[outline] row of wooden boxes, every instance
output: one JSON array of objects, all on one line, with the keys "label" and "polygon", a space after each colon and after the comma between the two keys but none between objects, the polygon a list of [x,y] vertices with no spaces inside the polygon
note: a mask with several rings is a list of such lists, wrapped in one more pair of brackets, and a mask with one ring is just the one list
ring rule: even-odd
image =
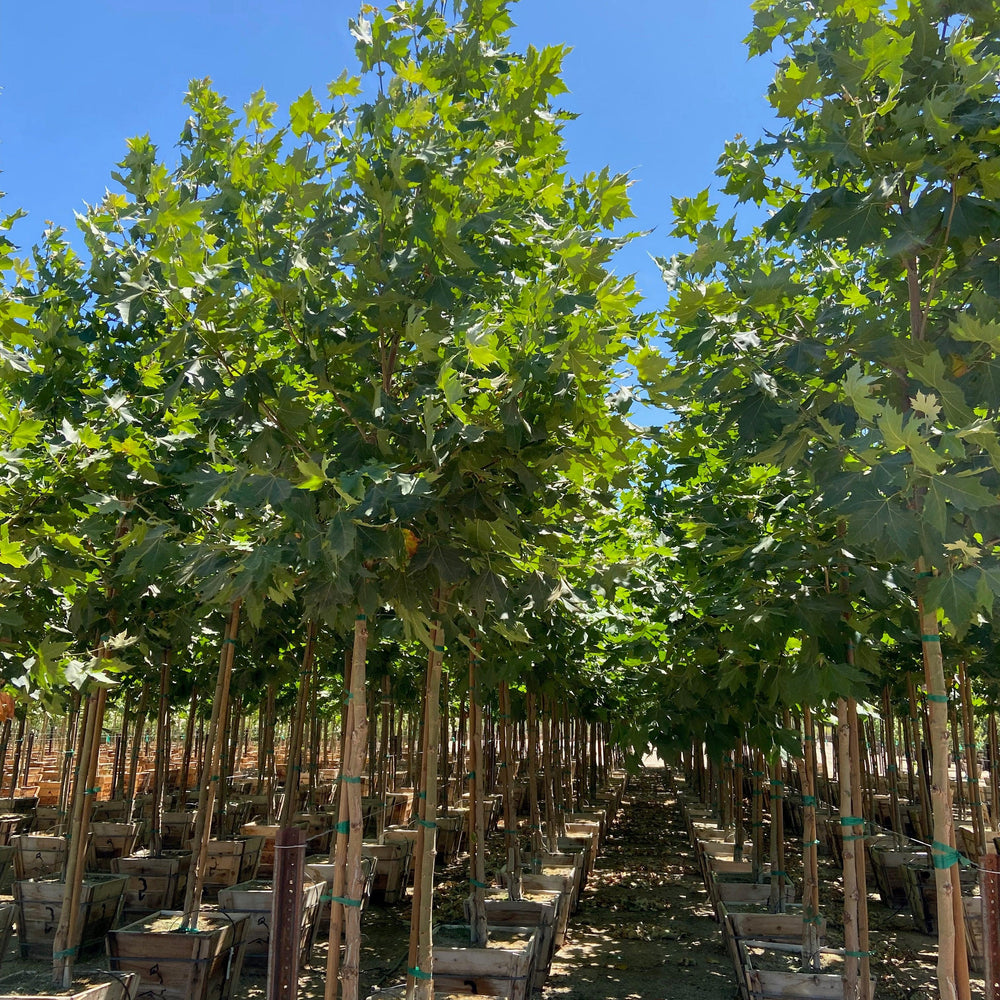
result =
[{"label": "row of wooden boxes", "polygon": [[[817,914],[807,923],[801,905],[795,903],[795,886],[783,875],[772,880],[770,864],[751,862],[753,845],[748,843],[736,845],[719,826],[714,810],[686,793],[682,779],[674,777],[679,803],[696,858],[733,964],[741,1000],[784,1000],[792,996],[809,1000],[842,998],[844,986],[841,971],[833,968],[841,961],[842,952],[825,947],[825,919]],[[809,946],[816,963],[809,971],[801,971],[805,961],[807,934],[811,928]]]}]

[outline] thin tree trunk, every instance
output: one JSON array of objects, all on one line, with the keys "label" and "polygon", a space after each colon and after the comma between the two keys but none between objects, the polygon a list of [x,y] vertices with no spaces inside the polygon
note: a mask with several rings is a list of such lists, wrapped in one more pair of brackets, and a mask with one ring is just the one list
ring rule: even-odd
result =
[{"label": "thin tree trunk", "polygon": [[538,752],[538,722],[536,708],[536,697],[534,692],[528,691],[527,698],[528,780],[530,826],[531,832],[531,849],[533,856],[538,857],[542,851],[542,829],[538,790],[539,757]]},{"label": "thin tree trunk", "polygon": [[840,698],[837,702],[838,728],[838,770],[840,789],[840,819],[843,847],[844,908],[843,912],[844,942],[846,952],[844,976],[844,1000],[857,1000],[860,996],[860,939],[858,915],[859,891],[857,876],[856,853],[863,856],[864,832],[863,817],[853,815],[853,804],[850,755],[851,749],[850,719],[847,700]]}]

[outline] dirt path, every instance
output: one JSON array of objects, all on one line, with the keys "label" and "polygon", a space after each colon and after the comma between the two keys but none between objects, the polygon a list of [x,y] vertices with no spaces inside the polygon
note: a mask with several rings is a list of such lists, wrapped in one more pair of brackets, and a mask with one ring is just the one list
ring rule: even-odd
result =
[{"label": "dirt path", "polygon": [[663,771],[650,769],[633,778],[596,869],[570,927],[570,941],[557,957],[543,995],[546,1000],[731,1000],[735,993],[735,982],[673,798],[668,793]]}]

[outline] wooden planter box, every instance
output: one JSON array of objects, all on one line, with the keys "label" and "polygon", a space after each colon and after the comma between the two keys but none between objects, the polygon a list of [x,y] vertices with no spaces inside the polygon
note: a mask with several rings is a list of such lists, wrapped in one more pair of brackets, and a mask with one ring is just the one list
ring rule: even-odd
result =
[{"label": "wooden planter box", "polygon": [[32,814],[9,814],[0,816],[0,847],[9,845],[12,837],[25,832],[29,829],[32,822]]},{"label": "wooden planter box", "polygon": [[[244,961],[255,966],[267,966],[274,892],[271,880],[256,880],[219,890],[219,905],[221,910],[234,914],[247,914],[249,918],[245,939]],[[320,911],[321,899],[326,884],[322,882],[306,882],[303,887],[302,911],[299,938],[300,962],[304,965],[308,960],[313,941],[315,925]]]},{"label": "wooden planter box", "polygon": [[127,877],[127,884],[124,896],[123,918],[129,923],[160,910],[172,910],[181,905],[192,857],[191,852],[165,852],[159,857],[146,853],[112,859],[113,872]]},{"label": "wooden planter box", "polygon": [[247,823],[242,826],[240,830],[241,835],[247,837],[258,837],[262,840],[260,860],[255,877],[263,878],[271,878],[274,873],[275,843],[280,826],[254,823]]},{"label": "wooden planter box", "polygon": [[328,854],[331,848],[333,832],[333,827],[330,815],[321,812],[317,813],[296,813],[293,817],[293,824],[303,829],[306,835],[309,853]]},{"label": "wooden planter box", "polygon": [[127,816],[128,802],[124,799],[114,799],[95,803],[92,816],[93,822],[114,823],[125,823],[129,820]]},{"label": "wooden planter box", "polygon": [[86,858],[86,867],[88,871],[113,872],[113,860],[129,855],[133,852],[142,824],[135,823],[96,822],[91,824],[91,837]]},{"label": "wooden planter box", "polygon": [[138,978],[132,974],[111,978],[108,982],[85,986],[81,986],[69,994],[61,993],[55,998],[52,994],[3,992],[4,987],[0,987],[0,1000],[134,1000],[138,989]]},{"label": "wooden planter box", "polygon": [[[925,851],[918,862],[904,864],[901,871],[904,882],[908,905],[913,915],[916,930],[925,934],[932,935],[937,933],[937,891],[933,868],[928,865]],[[967,893],[971,896],[977,883],[977,872],[973,869],[960,869],[959,877],[964,899]]]},{"label": "wooden planter box", "polygon": [[435,931],[433,949],[433,972],[435,989],[461,991],[470,990],[480,994],[517,1000],[529,1000],[533,987],[537,936],[533,929],[491,928],[489,944],[484,948],[472,947],[469,943],[471,930],[466,926],[445,926]]},{"label": "wooden planter box", "polygon": [[14,849],[14,870],[16,879],[40,878],[61,873],[66,861],[68,850],[66,838],[47,835],[23,834],[11,837],[11,844]]},{"label": "wooden planter box", "polygon": [[924,849],[917,850],[907,849],[899,850],[894,847],[875,844],[868,849],[872,869],[883,903],[892,909],[902,909],[908,905],[907,889],[904,879],[904,871],[907,866],[926,866],[928,861],[928,852]]},{"label": "wooden planter box", "polygon": [[410,862],[412,851],[412,841],[408,839],[387,840],[384,844],[364,843],[362,847],[362,854],[374,860],[374,874],[372,888],[372,898],[390,904],[396,903],[405,898],[409,876]]},{"label": "wooden planter box", "polygon": [[164,812],[162,820],[162,848],[167,849],[189,849],[189,841],[193,838],[197,814],[193,812]]},{"label": "wooden planter box", "polygon": [[583,863],[583,856],[543,855],[539,862],[533,866],[535,873],[545,876],[558,876],[568,878],[567,889],[570,900],[571,912],[575,912],[578,907],[582,885]]},{"label": "wooden planter box", "polygon": [[263,837],[252,836],[231,840],[209,840],[204,883],[204,891],[206,899],[214,899],[220,889],[227,888],[256,878],[258,871],[263,843]]},{"label": "wooden planter box", "polygon": [[[21,957],[51,960],[56,927],[62,910],[62,900],[65,884],[56,878],[16,881],[13,888],[17,911],[17,925]],[[78,947],[82,950],[102,947],[104,935],[117,923],[126,882],[126,878],[110,875],[86,875],[81,888],[79,938],[68,943],[69,947]]]},{"label": "wooden planter box", "polygon": [[443,815],[438,817],[436,821],[437,825],[436,850],[439,857],[446,861],[451,861],[458,855],[461,850],[464,838],[465,828],[465,820],[463,816]]},{"label": "wooden planter box", "polygon": [[556,893],[556,919],[554,937],[554,949],[559,950],[565,944],[570,914],[572,906],[571,885],[565,876],[523,873],[521,881],[522,893],[530,898],[537,893]]},{"label": "wooden planter box", "polygon": [[242,967],[244,938],[250,918],[245,914],[204,913],[200,915],[197,932],[179,931],[184,914],[177,912],[160,911],[155,914],[108,933],[106,941],[111,971],[137,973],[140,979],[139,996],[165,1000],[230,1000],[238,982]]},{"label": "wooden planter box", "polygon": [[[306,878],[323,884],[323,897],[331,897],[336,865],[323,856],[307,859],[305,870]],[[374,881],[375,863],[371,857],[362,856],[363,884],[361,908],[363,913],[370,901]],[[328,933],[331,905],[330,898],[322,898],[320,908],[315,928],[314,941],[317,934]]]},{"label": "wooden planter box", "polygon": [[[532,928],[536,932],[534,989],[541,990],[549,974],[556,947],[556,929],[560,897],[558,893],[539,892],[529,893],[519,901],[508,900],[504,890],[491,891],[487,894],[486,905],[487,921],[491,932],[496,928]],[[465,908],[466,918],[471,921],[471,901],[466,899]]]},{"label": "wooden planter box", "polygon": [[0,905],[0,963],[7,956],[15,918],[17,909],[14,903],[4,903]]}]

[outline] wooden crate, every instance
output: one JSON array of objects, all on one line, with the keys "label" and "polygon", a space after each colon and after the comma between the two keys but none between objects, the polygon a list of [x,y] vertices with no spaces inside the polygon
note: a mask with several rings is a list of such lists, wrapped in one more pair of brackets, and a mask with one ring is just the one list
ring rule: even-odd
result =
[{"label": "wooden crate", "polygon": [[491,931],[489,945],[483,948],[469,946],[470,930],[465,926],[445,926],[435,930],[433,949],[434,984],[436,989],[461,991],[471,990],[477,993],[514,1000],[527,1000],[532,994],[537,936],[533,929],[498,928]]},{"label": "wooden crate", "polygon": [[908,899],[904,873],[905,867],[915,865],[919,866],[928,864],[928,852],[924,849],[898,849],[893,846],[875,844],[869,846],[869,858],[882,901],[887,906],[894,909],[902,909],[908,905]]},{"label": "wooden crate", "polygon": [[112,971],[138,973],[140,980],[139,997],[154,997],[158,1000],[230,1000],[240,977],[245,937],[250,918],[247,914],[201,913],[196,931],[180,931],[183,913],[160,911],[155,914],[109,932],[107,936],[107,951]]},{"label": "wooden crate", "polygon": [[538,892],[556,893],[558,895],[555,934],[555,946],[556,950],[562,947],[566,940],[569,919],[572,906],[572,883],[565,875],[554,875],[534,874],[525,872],[522,876],[521,882],[523,895],[530,896]]},{"label": "wooden crate", "polygon": [[[62,911],[64,884],[55,878],[16,881],[13,888],[14,898],[17,905],[17,927],[21,954],[23,958],[51,959],[56,927]],[[82,950],[102,949],[104,936],[117,922],[126,883],[126,878],[113,875],[86,875],[81,888],[79,934],[78,940],[69,942],[69,947],[78,947]]]},{"label": "wooden crate", "polygon": [[[328,933],[331,902],[336,865],[328,860],[325,855],[307,859],[305,870],[306,878],[323,884],[324,892],[316,925],[316,934]],[[371,857],[362,856],[362,866],[363,882],[361,902],[361,910],[364,911],[370,901],[374,882],[375,862]]]},{"label": "wooden crate", "polygon": [[0,846],[8,846],[12,837],[28,831],[32,822],[32,814],[9,814],[0,816]]},{"label": "wooden crate", "polygon": [[413,847],[413,839],[408,837],[394,837],[387,831],[384,844],[364,843],[362,847],[362,854],[374,860],[375,866],[372,898],[390,904],[396,903],[405,898],[409,879],[410,865]]},{"label": "wooden crate", "polygon": [[[110,978],[108,982],[82,986],[73,992],[59,995],[59,1000],[134,1000],[138,989],[138,977],[132,974]],[[10,993],[0,992],[0,1000],[52,1000],[51,995],[30,995],[22,993]],[[91,971],[87,977],[90,978],[95,974]]]},{"label": "wooden crate", "polygon": [[113,872],[112,863],[114,859],[123,857],[132,853],[140,832],[141,824],[133,823],[96,822],[91,824],[90,832],[91,836],[86,857],[86,867],[88,871],[103,872]]},{"label": "wooden crate", "polygon": [[465,818],[460,815],[439,815],[436,821],[437,825],[436,850],[439,857],[446,861],[452,861],[460,852],[464,841],[465,825]]},{"label": "wooden crate", "polygon": [[187,849],[194,834],[197,813],[192,811],[182,811],[180,812],[164,812],[162,819],[162,845],[164,849]]},{"label": "wooden crate", "polygon": [[250,836],[237,838],[233,840],[209,840],[204,885],[205,898],[214,898],[220,889],[230,887],[257,877],[263,841],[261,837]]},{"label": "wooden crate", "polygon": [[254,823],[246,823],[239,829],[242,836],[260,837],[262,841],[260,860],[256,875],[260,878],[271,878],[274,873],[275,842],[279,826]]},{"label": "wooden crate", "polygon": [[181,904],[192,856],[190,852],[165,852],[159,858],[147,853],[113,859],[112,864],[114,873],[126,876],[128,880],[124,898],[124,918],[129,923],[160,910],[172,910]]},{"label": "wooden crate", "polygon": [[21,834],[11,838],[11,844],[14,848],[14,864],[15,878],[20,880],[43,877],[61,873],[66,861],[68,852],[67,839],[61,836],[30,834]]},{"label": "wooden crate", "polygon": [[[559,893],[541,892],[528,893],[519,902],[506,899],[506,892],[502,890],[488,890],[485,904],[489,928],[506,928],[529,927],[535,930],[537,936],[533,987],[538,990],[542,988],[548,976],[556,948],[556,928],[559,906]],[[466,919],[471,921],[471,900],[466,900],[465,907]]]},{"label": "wooden crate", "polygon": [[[244,962],[258,966],[267,966],[274,893],[272,880],[256,880],[219,890],[219,906],[222,911],[249,915],[250,919],[245,940]],[[325,883],[310,881],[303,884],[302,912],[299,937],[300,963],[305,964],[308,960],[314,936],[314,929],[319,913]]]}]

